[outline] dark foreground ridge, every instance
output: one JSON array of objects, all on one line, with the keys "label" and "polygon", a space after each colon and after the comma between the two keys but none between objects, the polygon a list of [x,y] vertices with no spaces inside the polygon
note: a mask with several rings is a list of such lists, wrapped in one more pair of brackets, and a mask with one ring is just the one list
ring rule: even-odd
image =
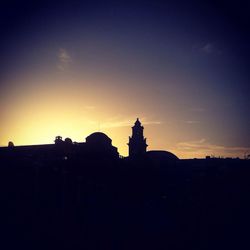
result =
[{"label": "dark foreground ridge", "polygon": [[222,159],[180,160],[170,152],[162,151],[146,151],[147,144],[142,132],[143,128],[137,121],[133,129],[133,134],[129,141],[130,157],[124,158],[119,157],[117,148],[113,147],[111,139],[101,132],[95,133],[86,138],[86,143],[74,143],[69,139],[56,138],[55,144],[47,145],[17,147],[12,146],[0,149],[1,236],[1,249],[187,249],[249,249],[249,235],[250,187],[249,183],[250,171],[250,161],[238,159]]}]

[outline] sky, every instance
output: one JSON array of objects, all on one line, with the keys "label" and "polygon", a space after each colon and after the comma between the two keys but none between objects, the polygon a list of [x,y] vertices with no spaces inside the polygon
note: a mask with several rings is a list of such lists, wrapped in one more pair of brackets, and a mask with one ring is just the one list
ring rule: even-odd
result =
[{"label": "sky", "polygon": [[250,4],[245,1],[230,2],[225,1],[62,1],[42,1],[0,1],[0,30],[1,34],[0,49],[0,146],[6,146],[10,140],[16,145],[25,145],[53,143],[55,136],[70,137],[73,141],[84,142],[87,136],[96,131],[104,132],[111,138],[121,155],[128,155],[128,138],[131,134],[131,127],[138,116],[144,126],[144,134],[149,145],[148,150],[157,149],[171,151],[181,158],[198,158],[207,156],[240,157],[250,153],[250,97],[249,70],[250,40],[248,36],[250,29]]}]

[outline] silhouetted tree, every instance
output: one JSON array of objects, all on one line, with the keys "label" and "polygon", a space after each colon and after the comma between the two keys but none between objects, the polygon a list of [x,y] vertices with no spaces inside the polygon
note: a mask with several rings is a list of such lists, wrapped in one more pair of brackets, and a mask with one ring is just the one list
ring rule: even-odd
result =
[{"label": "silhouetted tree", "polygon": [[55,144],[61,144],[63,141],[61,136],[56,136],[55,141],[54,140]]},{"label": "silhouetted tree", "polygon": [[8,144],[8,147],[14,147],[14,144],[11,140]]}]

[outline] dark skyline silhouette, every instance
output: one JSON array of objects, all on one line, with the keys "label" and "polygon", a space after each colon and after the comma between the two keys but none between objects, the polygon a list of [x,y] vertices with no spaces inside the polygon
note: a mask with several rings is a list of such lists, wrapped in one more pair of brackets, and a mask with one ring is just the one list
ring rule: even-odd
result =
[{"label": "dark skyline silhouette", "polygon": [[2,0],[0,4],[0,227],[0,249],[29,249],[140,250],[195,250],[250,249],[249,238],[250,212],[250,101],[249,68],[250,46],[250,1],[197,0],[183,1],[113,0],[105,1],[71,0],[35,1]]},{"label": "dark skyline silhouette", "polygon": [[[115,158],[119,156],[123,158],[124,157],[118,151],[117,147],[112,146],[112,141],[105,133],[101,132],[95,132],[86,137],[86,142],[73,142],[71,138],[67,137],[63,140],[63,136],[56,136],[54,142],[56,148],[62,151],[62,157],[68,158],[72,153],[74,151],[86,156],[88,154],[95,154],[95,152],[103,152],[111,157]],[[170,152],[163,150],[154,150],[147,151],[148,144],[146,142],[147,139],[144,136],[144,128],[140,121],[138,117],[132,127],[132,135],[128,137],[129,140],[127,144],[128,146],[128,157],[132,158],[145,157],[146,154],[150,158],[160,158],[164,161],[164,157],[175,159],[179,158]],[[19,146],[15,146],[11,140],[6,147],[0,147],[0,153],[4,157],[6,152],[12,152],[8,150],[15,147],[15,151],[20,151],[21,155],[22,150],[25,149],[23,152],[26,154],[30,155],[34,152],[38,153],[40,147],[42,153],[45,150],[51,151],[50,155],[53,155],[52,144],[23,145]],[[217,157],[213,155],[209,155],[209,151],[203,158],[215,158]],[[246,159],[250,158],[246,151],[242,158]],[[228,159],[233,157],[218,156],[217,158]],[[41,155],[43,158],[43,153]],[[236,158],[241,158],[237,156]]]},{"label": "dark skyline silhouette", "polygon": [[[112,145],[112,140],[105,133],[99,132],[95,132],[86,137],[85,142],[73,142],[71,138],[66,137],[64,141],[62,136],[56,136],[53,144],[17,146],[14,146],[14,142],[9,142],[7,147],[0,147],[0,156],[4,159],[8,160],[12,157],[16,158],[28,158],[33,159],[37,158],[43,161],[48,157],[50,159],[54,159],[58,158],[66,160],[79,157],[83,159],[91,159],[98,158],[115,160],[120,157],[122,159],[126,157],[120,155],[117,148]],[[131,129],[132,129],[132,137],[129,136],[128,149],[129,154],[127,158],[134,159],[149,159],[157,162],[160,160],[166,163],[169,161],[174,161],[178,160],[178,157],[169,152],[161,150],[147,151],[146,137],[144,139],[144,129],[138,117]]]},{"label": "dark skyline silhouette", "polygon": [[0,10],[0,26],[1,30],[0,53],[0,117],[1,123],[0,146],[7,145],[8,141],[13,141],[16,145],[49,144],[57,133],[79,141],[93,132],[100,130],[111,137],[122,155],[127,155],[127,136],[130,132],[130,125],[138,115],[147,128],[148,149],[168,149],[181,158],[198,158],[210,155],[229,157],[243,157],[250,147],[249,116],[249,100],[248,59],[250,55],[249,24],[249,1],[239,1],[235,4],[224,1],[118,1],[14,1],[1,1]]},{"label": "dark skyline silhouette", "polygon": [[44,145],[18,146],[0,147],[0,192],[1,202],[0,213],[2,237],[0,244],[0,249],[87,249],[91,250],[104,249],[186,249],[243,249],[249,246],[248,233],[247,229],[250,221],[249,210],[249,193],[250,159],[225,159],[215,158],[180,160],[173,154],[167,151],[153,150],[146,151],[146,141],[144,137],[142,124],[137,120],[132,128],[133,132],[129,142],[130,157],[119,157],[117,148],[112,145],[112,140],[102,132],[94,132],[86,138],[86,142],[74,142],[69,138],[64,139],[60,136],[56,136],[54,144]]}]

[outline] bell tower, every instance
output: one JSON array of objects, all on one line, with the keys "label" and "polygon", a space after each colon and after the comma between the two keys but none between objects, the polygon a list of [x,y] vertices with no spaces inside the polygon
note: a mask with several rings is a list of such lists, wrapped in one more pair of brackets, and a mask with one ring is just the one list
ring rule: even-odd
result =
[{"label": "bell tower", "polygon": [[148,145],[146,143],[146,138],[144,138],[143,132],[144,128],[138,118],[137,119],[133,127],[132,128],[132,135],[133,136],[129,137],[129,144],[128,142],[129,150],[129,157],[136,157],[144,155],[146,153],[146,149]]}]

